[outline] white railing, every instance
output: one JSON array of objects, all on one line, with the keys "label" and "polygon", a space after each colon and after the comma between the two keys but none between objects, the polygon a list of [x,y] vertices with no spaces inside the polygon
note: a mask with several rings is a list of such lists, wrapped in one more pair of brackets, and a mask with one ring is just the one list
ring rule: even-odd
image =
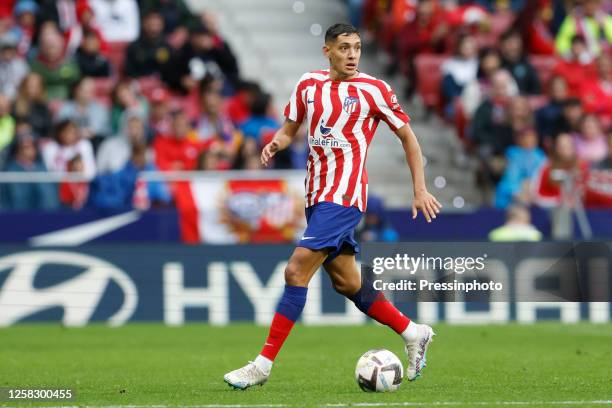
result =
[{"label": "white railing", "polygon": [[[246,180],[293,177],[305,176],[305,170],[229,170],[225,171],[143,171],[139,173],[139,178],[145,181],[184,181],[202,179],[241,179]],[[84,175],[83,173],[69,172],[0,172],[0,184],[17,183],[51,183],[91,181],[94,177]]]}]

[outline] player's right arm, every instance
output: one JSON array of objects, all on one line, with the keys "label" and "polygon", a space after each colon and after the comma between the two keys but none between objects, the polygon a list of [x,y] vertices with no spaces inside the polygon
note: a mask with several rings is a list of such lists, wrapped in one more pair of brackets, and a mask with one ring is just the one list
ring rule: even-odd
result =
[{"label": "player's right arm", "polygon": [[291,143],[301,124],[288,118],[283,125],[275,134],[271,142],[269,143],[263,148],[261,156],[261,161],[264,166],[268,165],[270,159],[279,151],[286,149]]}]

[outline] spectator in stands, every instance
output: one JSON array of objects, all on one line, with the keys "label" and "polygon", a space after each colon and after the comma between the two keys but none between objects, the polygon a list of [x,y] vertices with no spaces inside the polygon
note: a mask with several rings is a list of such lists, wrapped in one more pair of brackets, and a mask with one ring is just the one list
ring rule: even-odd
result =
[{"label": "spectator in stands", "polygon": [[150,113],[147,128],[147,135],[146,139],[149,141],[153,139],[156,134],[169,134],[171,126],[170,109],[169,103],[170,99],[170,94],[164,87],[160,87],[153,90],[151,93],[149,101],[150,105]]},{"label": "spectator in stands", "polygon": [[141,0],[141,11],[144,15],[151,10],[154,10],[158,12],[162,15],[164,22],[164,33],[169,36],[185,35],[185,39],[188,32],[185,30],[195,24],[196,18],[184,0]]},{"label": "spectator in stands", "polygon": [[[59,196],[61,204],[69,208],[76,210],[81,210],[87,201],[89,193],[89,183],[86,181],[62,181],[59,186]],[[68,160],[66,167],[66,171],[70,173],[83,173],[85,170],[83,159],[80,154],[76,154],[75,156]]]},{"label": "spectator in stands", "polygon": [[77,4],[86,3],[86,0],[38,0],[38,4],[40,5],[39,16],[41,22],[53,22],[55,27],[59,29],[62,34],[65,34],[67,38],[71,30],[79,24],[77,16]]},{"label": "spectator in stands", "polygon": [[[241,145],[234,162],[233,168],[236,169],[255,170],[259,170],[263,168],[260,157],[260,149],[258,144],[255,139],[246,139]],[[223,151],[221,151],[221,158],[223,158]],[[220,163],[223,163],[222,159]]]},{"label": "spectator in stands", "polygon": [[[464,113],[468,119],[472,117],[479,106],[488,95],[491,87],[493,75],[501,68],[501,56],[498,50],[491,48],[486,48],[481,50],[479,58],[479,65],[477,73],[477,77],[464,87],[461,97],[461,101]],[[512,78],[511,85],[510,96],[514,96],[518,94],[518,88],[515,81]]]},{"label": "spectator in stands", "polygon": [[567,83],[563,77],[559,76],[554,76],[549,83],[549,100],[547,104],[536,111],[535,115],[537,131],[545,146],[549,147],[551,146],[547,141],[552,139],[556,125],[562,116],[563,106],[568,96],[568,88]]},{"label": "spectator in stands", "polygon": [[31,70],[41,75],[49,99],[65,99],[68,97],[70,86],[80,78],[80,72],[78,66],[73,58],[65,54],[65,45],[63,37],[52,23],[48,22],[41,28],[41,32],[39,40],[39,48],[30,61]]},{"label": "spectator in stands", "polygon": [[512,29],[503,34],[500,39],[500,47],[502,58],[502,66],[510,72],[516,81],[521,94],[527,94],[531,95],[541,93],[541,88],[539,78],[536,70],[529,62],[524,53],[523,42],[520,32]]},{"label": "spectator in stands", "polygon": [[96,33],[90,30],[86,30],[83,34],[83,38],[80,47],[77,49],[75,57],[82,75],[90,77],[107,77],[111,75],[111,66],[109,60],[100,51],[100,42]]},{"label": "spectator in stands", "polygon": [[435,53],[443,51],[444,47],[445,38],[448,32],[448,27],[444,18],[444,12],[435,0],[422,0],[418,2],[416,13],[411,21],[404,26],[400,32],[397,41],[397,59],[402,67],[402,71],[406,74],[408,81],[406,92],[406,97],[412,97],[416,87],[417,80],[414,62],[415,57],[421,53]]},{"label": "spectator in stands", "polygon": [[477,146],[483,156],[496,155],[502,154],[505,150],[512,142],[512,136],[513,130],[509,121],[510,101],[511,103],[512,78],[508,72],[504,70],[499,70],[493,76],[490,94],[478,108],[473,118],[471,125],[471,137]]},{"label": "spectator in stands", "polygon": [[66,41],[66,54],[72,55],[81,44],[85,30],[95,34],[100,44],[100,49],[104,52],[108,52],[109,49],[101,30],[95,18],[94,12],[87,1],[77,1],[76,11],[77,23],[69,32],[64,34]]},{"label": "spectator in stands", "polygon": [[524,8],[518,13],[516,24],[522,32],[523,40],[529,54],[546,55],[555,55],[555,40],[551,31],[550,26],[553,15],[553,7],[552,0],[537,0],[535,1],[525,1]]},{"label": "spectator in stands", "polygon": [[239,81],[237,85],[235,94],[228,99],[226,105],[225,109],[228,115],[234,124],[238,126],[248,119],[251,115],[250,107],[255,99],[262,91],[260,87],[256,82],[248,81]]},{"label": "spectator in stands", "polygon": [[[200,22],[209,32],[213,37],[216,48],[222,51],[229,56],[231,55],[234,60],[237,60],[229,44],[223,37],[219,29],[219,24],[218,19],[215,13],[209,10],[204,10],[200,15]],[[231,76],[236,78],[232,80],[234,87],[238,81],[238,66],[236,62],[236,75],[232,74]],[[197,22],[193,24],[197,27],[198,23]]]},{"label": "spectator in stands", "polygon": [[580,93],[584,105],[585,111],[599,115],[607,126],[612,125],[612,56],[609,54],[602,54],[597,60],[597,75],[588,76],[583,81]]},{"label": "spectator in stands", "polygon": [[97,147],[102,140],[110,134],[110,119],[108,109],[95,100],[95,84],[93,79],[88,77],[82,77],[73,87],[71,93],[71,100],[65,102],[61,107],[58,113],[59,120],[69,119],[76,123],[79,128],[79,133],[81,137],[92,141],[94,147]]},{"label": "spectator in stands", "polygon": [[258,145],[262,145],[263,135],[267,132],[275,131],[280,127],[280,123],[274,118],[273,113],[272,99],[270,94],[260,92],[250,106],[251,116],[239,127],[246,139],[254,139]]},{"label": "spectator in stands", "polygon": [[15,3],[16,0],[7,0],[1,3],[0,4],[0,19],[4,19],[9,18],[12,14]]},{"label": "spectator in stands", "polygon": [[7,97],[0,93],[0,171],[3,169],[9,149],[13,141],[15,130],[15,121],[10,112],[10,103]]},{"label": "spectator in stands", "polygon": [[[558,206],[562,204],[561,186],[564,178],[569,178],[569,184],[572,190],[568,191],[566,196],[569,201],[563,204],[573,206],[576,200],[582,200],[583,198],[580,192],[585,185],[588,175],[588,164],[578,159],[575,151],[573,137],[567,133],[562,133],[556,136],[553,152],[550,159],[542,166],[535,177],[532,187],[533,202],[540,206],[549,208]],[[560,170],[564,172],[561,175],[553,170]]]},{"label": "spectator in stands", "polygon": [[594,163],[603,160],[607,154],[607,147],[606,138],[596,115],[588,114],[582,117],[580,124],[580,133],[573,134],[576,153],[579,159],[590,163]]},{"label": "spectator in stands", "polygon": [[143,210],[153,207],[161,207],[166,206],[172,202],[172,198],[169,189],[165,182],[159,181],[152,181],[146,182],[138,178],[141,171],[159,171],[150,158],[146,145],[141,143],[137,143],[132,146],[130,159],[118,174],[122,185],[126,187],[127,196],[132,208]]},{"label": "spectator in stands", "polygon": [[18,42],[17,51],[20,56],[25,56],[31,47],[36,29],[36,18],[39,8],[37,3],[33,0],[19,0],[15,6],[14,10],[15,24],[11,31],[17,36]]},{"label": "spectator in stands", "polygon": [[202,151],[199,157],[198,156],[197,170],[208,171],[215,171],[220,170],[221,164],[220,162],[225,162],[225,156],[221,148],[218,144],[213,144],[208,148]]},{"label": "spectator in stands", "polygon": [[200,142],[211,143],[219,143],[222,147],[231,162],[233,161],[242,141],[242,136],[240,132],[236,130],[229,118],[222,110],[222,104],[221,85],[220,81],[212,79],[203,81],[200,103],[201,103],[201,113],[196,125],[196,140]]},{"label": "spectator in stands", "polygon": [[556,39],[556,50],[561,55],[568,55],[571,50],[571,43],[573,38],[577,35],[584,37],[587,41],[587,47],[592,56],[598,56],[603,51],[609,51],[612,40],[612,17],[604,11],[600,0],[585,0],[580,4],[576,5],[572,11],[568,13],[560,27]]},{"label": "spectator in stands", "polygon": [[[10,183],[5,186],[6,190],[7,208],[14,210],[51,210],[57,208],[58,204],[58,194],[56,186],[51,183]],[[14,157],[7,167],[5,171],[14,172],[45,172],[46,168],[38,157],[37,145],[34,136],[29,133],[18,134],[15,149],[15,153]]]},{"label": "spectator in stands", "polygon": [[553,136],[561,133],[576,133],[580,132],[580,122],[584,113],[580,100],[575,98],[568,98],[562,105],[561,115],[554,128]]},{"label": "spectator in stands", "polygon": [[152,10],[142,17],[142,31],[139,38],[130,44],[126,51],[126,56],[124,70],[126,75],[130,77],[139,77],[159,74],[170,60],[172,51],[163,34],[164,24],[163,20],[159,12]]},{"label": "spectator in stands", "polygon": [[89,140],[81,138],[79,134],[79,130],[76,124],[69,120],[63,120],[56,125],[55,134],[55,138],[42,144],[41,152],[45,165],[49,171],[68,171],[68,164],[75,156],[80,155],[83,165],[83,171],[85,176],[94,176],[96,172],[95,162],[92,145]]},{"label": "spectator in stands", "polygon": [[15,97],[17,92],[17,88],[19,84],[29,71],[29,66],[17,53],[18,40],[15,34],[10,32],[0,35],[0,93],[4,95],[12,101]]},{"label": "spectator in stands", "polygon": [[94,208],[114,211],[132,209],[146,210],[152,206],[164,206],[172,201],[165,182],[146,182],[138,177],[141,171],[156,171],[156,167],[147,159],[148,154],[146,144],[136,144],[131,148],[129,159],[121,169],[113,173],[105,173],[98,176],[91,183],[90,203]]},{"label": "spectator in stands", "polygon": [[187,115],[181,110],[172,111],[172,122],[171,133],[167,135],[160,134],[156,136],[153,142],[156,164],[160,170],[167,171],[194,170],[197,165],[198,158],[201,153],[208,145],[198,141],[194,131],[189,122]]},{"label": "spectator in stands", "polygon": [[509,122],[513,131],[513,136],[521,133],[527,129],[532,129],[534,126],[534,115],[530,108],[528,99],[525,97],[518,96],[511,99],[509,111]]},{"label": "spectator in stands", "polygon": [[608,129],[607,136],[607,151],[608,153],[606,157],[592,166],[593,169],[600,170],[612,170],[612,127]]},{"label": "spectator in stands", "polygon": [[509,207],[506,214],[506,220],[505,224],[493,230],[489,233],[489,240],[496,242],[514,242],[527,241],[534,242],[541,241],[542,237],[541,233],[536,227],[531,224],[531,217],[527,208],[521,205],[514,205]]},{"label": "spectator in stands", "polygon": [[504,151],[511,145],[513,138],[513,129],[510,119],[510,105],[511,101],[510,92],[512,88],[512,76],[505,70],[500,70],[494,74],[489,97],[479,106],[470,124],[469,135],[475,145],[476,153],[479,158],[481,167],[478,172],[479,181],[483,187],[492,187],[499,179],[505,166]]},{"label": "spectator in stands", "polygon": [[137,39],[140,30],[139,13],[138,5],[136,0],[88,0],[93,10],[97,23],[101,29],[102,35],[105,41],[112,42],[131,42]]},{"label": "spectator in stands", "polygon": [[506,162],[506,166],[501,179],[496,188],[495,197],[495,206],[499,208],[505,208],[513,202],[524,202],[528,199],[524,196],[528,191],[528,184],[532,178],[537,172],[546,159],[545,152],[538,147],[538,136],[533,128],[528,128],[519,133],[515,138],[515,145],[510,146],[505,152]]},{"label": "spectator in stands", "polygon": [[589,52],[584,38],[580,36],[575,36],[572,40],[571,52],[564,58],[558,62],[553,71],[553,75],[562,76],[568,84],[573,96],[579,96],[582,83],[588,78],[596,74],[592,56]]},{"label": "spectator in stands", "polygon": [[111,97],[112,101],[111,116],[111,133],[117,134],[121,130],[123,122],[123,116],[126,111],[139,111],[143,117],[147,117],[149,108],[146,100],[140,93],[136,82],[128,79],[125,79],[118,82],[113,89]]},{"label": "spectator in stands", "polygon": [[196,89],[199,83],[207,76],[219,77],[224,76],[233,86],[238,78],[238,68],[236,58],[225,44],[217,41],[215,36],[204,26],[200,24],[191,31],[189,42],[179,51],[172,63],[167,66],[163,76],[166,83],[173,89],[184,93],[188,93]]},{"label": "spectator in stands", "polygon": [[24,122],[31,125],[33,134],[37,138],[45,138],[50,136],[52,121],[52,115],[47,106],[44,88],[42,78],[39,74],[31,72],[25,76],[19,85],[16,98],[13,105],[12,114],[17,122]]},{"label": "spectator in stands", "polygon": [[357,227],[357,239],[361,242],[397,242],[399,238],[398,234],[387,219],[383,202],[380,198],[370,194],[367,201],[367,210],[363,222]]},{"label": "spectator in stands", "polygon": [[97,153],[97,165],[98,173],[108,173],[116,172],[123,168],[129,160],[131,156],[133,146],[140,144],[146,144],[145,129],[145,124],[140,112],[136,111],[127,111],[125,116],[124,125],[120,134],[106,139],[100,146]]},{"label": "spectator in stands", "polygon": [[454,56],[443,63],[441,69],[443,76],[441,87],[443,97],[446,103],[444,110],[445,116],[449,119],[455,118],[455,99],[461,95],[465,87],[477,78],[478,68],[478,60],[477,58],[478,50],[476,42],[473,36],[469,35],[464,35],[458,39]]}]

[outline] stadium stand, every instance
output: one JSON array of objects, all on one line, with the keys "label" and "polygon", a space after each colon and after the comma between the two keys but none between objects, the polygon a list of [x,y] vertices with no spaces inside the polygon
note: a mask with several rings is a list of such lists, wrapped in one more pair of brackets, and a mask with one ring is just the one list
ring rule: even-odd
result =
[{"label": "stadium stand", "polygon": [[[0,27],[0,165],[4,171],[30,146],[25,140],[34,140],[37,150],[48,157],[19,171],[41,170],[46,165],[56,171],[75,171],[85,163],[89,174],[95,174],[85,145],[91,145],[95,155],[103,142],[126,133],[128,120],[138,114],[145,125],[146,168],[218,170],[256,168],[258,150],[278,125],[281,109],[301,73],[324,66],[320,53],[322,31],[330,24],[351,17],[361,27],[365,46],[361,70],[386,79],[396,90],[420,138],[428,168],[428,182],[444,204],[454,207],[494,205],[496,184],[508,168],[508,147],[516,154],[525,148],[521,138],[535,128],[539,147],[553,161],[555,141],[558,134],[570,134],[578,155],[601,148],[601,155],[585,155],[591,160],[608,156],[606,141],[612,122],[610,51],[612,24],[610,1],[578,0],[564,4],[545,0],[530,2],[487,1],[391,0],[284,2],[273,0],[250,2],[239,0],[122,0],[122,20],[102,26],[109,13],[106,2],[94,0],[65,0],[69,13],[59,12],[56,1],[16,0],[12,6],[3,8]],[[369,154],[369,170],[372,189],[392,207],[405,207],[410,201],[409,176],[403,158],[390,131],[382,129]],[[479,73],[484,58],[463,61],[460,53],[452,54],[466,36],[475,41],[477,50],[499,50],[500,65],[491,71],[507,70],[510,75],[509,92],[500,98],[491,98],[495,75]],[[161,160],[152,154],[160,139],[170,144],[180,159],[194,152],[202,157],[189,157],[187,168],[181,161]],[[78,112],[86,106],[99,112],[109,112],[109,131],[91,131],[91,119]],[[507,141],[497,141],[495,154],[482,147],[482,133],[501,128],[509,134]],[[278,159],[276,168],[301,168],[303,147],[296,144],[291,153]],[[66,145],[57,134],[67,118],[76,126],[79,141]],[[516,200],[530,202],[529,176],[515,196],[502,200],[506,206]],[[19,209],[8,197],[5,188],[0,188],[1,207]],[[141,35],[121,30],[121,25],[137,20]],[[567,91],[548,91],[560,76],[566,80]],[[188,126],[177,133],[176,117],[184,112]],[[93,95],[80,98],[84,82]],[[469,88],[478,92],[478,98],[465,98]],[[108,175],[98,172],[93,183],[98,183]],[[140,153],[140,143],[128,145]],[[84,200],[83,206],[94,205],[94,200]],[[489,111],[477,113],[487,102]],[[605,196],[597,205],[608,205]]]}]

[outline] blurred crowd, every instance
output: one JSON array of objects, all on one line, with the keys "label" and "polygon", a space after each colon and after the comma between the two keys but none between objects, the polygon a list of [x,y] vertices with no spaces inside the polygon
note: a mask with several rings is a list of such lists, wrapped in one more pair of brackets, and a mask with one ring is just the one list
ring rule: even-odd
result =
[{"label": "blurred crowd", "polygon": [[[143,208],[174,205],[173,184],[140,181],[140,171],[260,169],[259,150],[281,125],[270,96],[255,82],[242,80],[236,55],[221,34],[218,22],[212,12],[195,13],[181,0],[1,0],[0,5],[0,172],[73,172],[87,175],[92,181],[49,183],[0,183],[0,207],[16,210],[95,207],[106,209]],[[360,26],[364,40],[374,42],[389,55],[388,74],[405,77],[407,97],[419,94],[428,107],[455,126],[467,152],[479,160],[478,179],[483,192],[491,191],[491,203],[503,209],[514,203],[556,206],[564,199],[561,187],[564,178],[573,180],[571,196],[593,207],[612,206],[612,179],[606,171],[612,169],[612,0],[346,0],[354,23]],[[301,133],[292,146],[274,159],[273,169],[305,168],[308,148]]]},{"label": "blurred crowd", "polygon": [[[261,145],[270,139],[280,124],[270,96],[257,83],[241,79],[236,56],[220,32],[218,22],[211,12],[196,14],[181,0],[1,0],[0,5],[0,172],[77,172],[88,176],[91,181],[51,183],[0,183],[0,208],[23,210],[94,207],[105,209],[144,208],[173,205],[173,185],[162,182],[142,182],[137,175],[142,171],[171,171],[249,169],[260,169],[259,153]],[[307,151],[302,134],[293,146],[275,159],[273,168],[304,168]]]},{"label": "blurred crowd", "polygon": [[[555,206],[568,199],[583,203],[590,207],[612,207],[612,52],[612,0],[481,0],[471,1],[449,0],[348,0],[354,22],[361,25],[366,40],[376,43],[391,58],[387,70],[390,75],[401,75],[405,78],[407,98],[418,94],[430,111],[435,112],[455,127],[467,152],[479,160],[478,182],[487,199],[501,209],[516,203]],[[570,191],[564,194],[561,186],[565,180]]]}]

